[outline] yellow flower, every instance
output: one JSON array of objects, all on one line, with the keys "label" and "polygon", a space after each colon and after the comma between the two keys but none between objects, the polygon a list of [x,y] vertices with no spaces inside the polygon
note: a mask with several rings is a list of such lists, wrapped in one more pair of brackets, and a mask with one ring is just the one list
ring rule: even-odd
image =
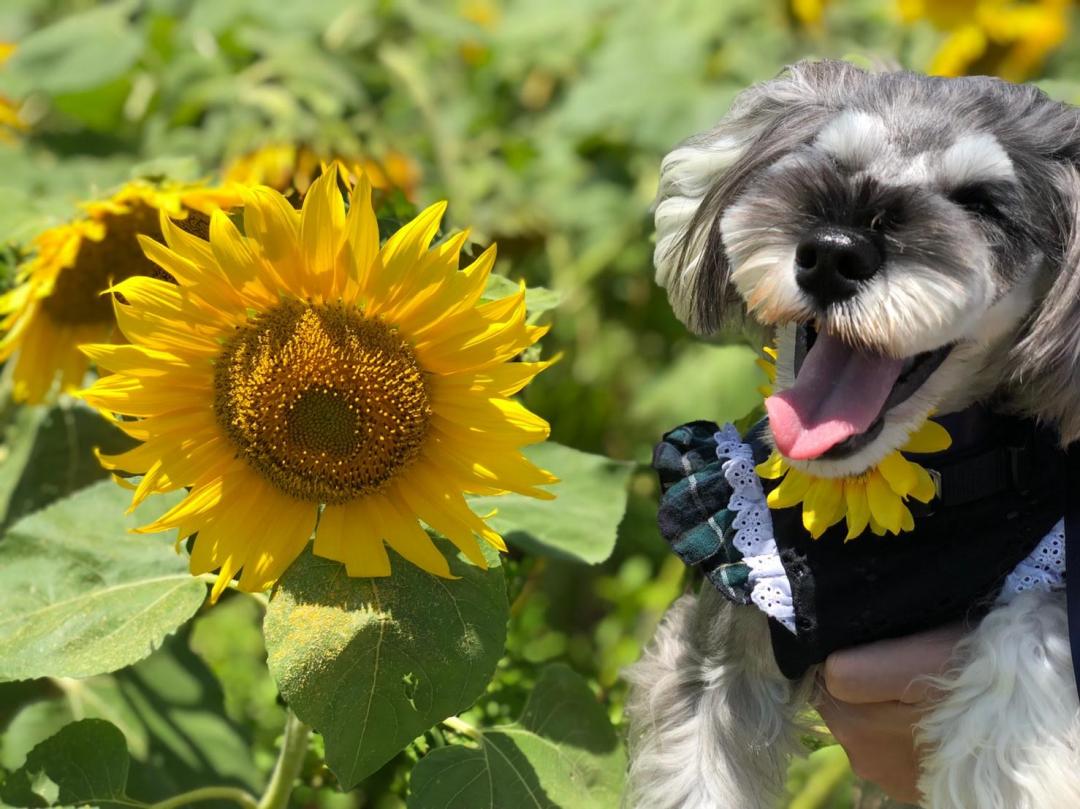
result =
[{"label": "yellow flower", "polygon": [[901,452],[930,453],[942,451],[950,445],[951,439],[943,427],[929,420],[911,435],[904,446],[888,455],[875,467],[859,475],[843,478],[819,478],[795,468],[775,450],[766,461],[756,467],[760,477],[772,480],[783,479],[767,496],[768,507],[778,509],[803,504],[803,525],[813,538],[819,538],[828,528],[846,518],[848,541],[860,535],[869,527],[877,535],[914,530],[913,518],[904,501],[910,497],[927,504],[935,495],[935,485],[929,473],[924,467],[905,458]]},{"label": "yellow flower", "polygon": [[335,160],[347,165],[352,181],[364,172],[374,189],[385,192],[399,189],[407,199],[413,200],[420,178],[419,169],[414,161],[396,150],[388,150],[381,160],[365,157],[326,153],[322,154],[307,146],[288,143],[277,143],[263,146],[235,159],[224,168],[224,181],[246,185],[267,185],[283,193],[294,191],[302,197],[321,172],[324,165]]},{"label": "yellow flower", "polygon": [[[465,0],[459,4],[459,13],[461,18],[474,26],[478,33],[488,34],[498,28],[502,15],[502,10],[498,4],[492,0]],[[472,67],[480,66],[488,60],[491,51],[485,36],[469,36],[459,44],[459,53],[463,60]]]},{"label": "yellow flower", "polygon": [[[0,142],[7,142],[13,140],[13,133],[25,130],[26,126],[19,113],[19,105],[7,96],[0,94]],[[14,43],[6,42],[0,42],[0,66],[8,61],[14,53],[17,47]]]},{"label": "yellow flower", "polygon": [[100,295],[110,284],[138,274],[160,274],[160,269],[145,258],[136,238],[141,234],[160,239],[159,212],[185,220],[185,228],[205,227],[208,215],[217,207],[234,205],[237,200],[233,193],[199,186],[159,185],[138,181],[123,186],[116,194],[102,201],[85,204],[83,215],[75,221],[46,230],[33,240],[31,257],[19,270],[14,288],[0,297],[0,362],[15,355],[13,395],[17,401],[36,403],[44,400],[59,375],[63,390],[74,390],[80,386],[90,361],[77,349],[80,343],[111,339],[115,323],[110,302]]},{"label": "yellow flower", "polygon": [[547,438],[548,424],[511,398],[551,362],[512,362],[547,331],[526,322],[524,290],[492,302],[480,302],[496,254],[493,246],[460,271],[457,262],[468,233],[459,233],[430,248],[446,203],[427,208],[380,246],[369,181],[361,175],[346,212],[336,163],[314,182],[297,212],[282,195],[265,186],[245,191],[242,233],[224,212],[212,215],[208,241],[190,235],[162,216],[166,246],[144,237],[146,255],[177,280],[175,285],[144,277],[130,278],[115,286],[117,321],[131,345],[90,345],[84,349],[99,365],[114,372],[80,394],[92,405],[115,416],[118,427],[144,443],[127,453],[101,459],[108,469],[143,475],[133,495],[133,507],[152,493],[189,489],[181,502],[140,532],[177,529],[178,540],[197,534],[189,566],[195,575],[219,571],[211,597],[216,598],[239,571],[239,589],[256,592],[273,585],[315,532],[314,553],[344,563],[349,576],[388,576],[392,567],[384,542],[408,561],[439,576],[451,577],[449,565],[418,521],[445,536],[476,565],[486,565],[476,537],[503,551],[503,539],[467,506],[463,493],[498,494],[512,492],[548,500],[554,495],[539,487],[557,480],[525,459],[520,448]]},{"label": "yellow flower", "polygon": [[813,27],[817,25],[821,22],[824,15],[825,7],[827,0],[791,0],[791,8],[794,15],[804,26]]},{"label": "yellow flower", "polygon": [[939,75],[956,76],[972,73],[990,73],[1012,81],[1024,81],[1036,73],[1048,55],[1065,41],[1069,26],[1070,0],[1032,0],[1025,2],[1009,0],[898,0],[901,17],[908,22],[926,19],[947,35],[929,66],[929,72]]},{"label": "yellow flower", "polygon": [[[768,495],[767,504],[774,509],[788,508],[803,503],[803,525],[815,540],[829,528],[846,518],[848,530],[846,540],[855,539],[869,527],[876,535],[914,530],[913,516],[903,501],[910,497],[927,504],[935,495],[935,484],[926,468],[905,458],[901,452],[924,453],[939,452],[949,447],[952,439],[941,425],[928,420],[910,436],[904,446],[888,455],[873,468],[859,475],[843,478],[819,478],[795,468],[776,450],[755,469],[760,477],[770,480],[783,479]],[[771,395],[776,378],[777,349],[764,347],[765,357],[757,359],[757,364],[766,374],[769,384],[757,388],[765,397]]]}]

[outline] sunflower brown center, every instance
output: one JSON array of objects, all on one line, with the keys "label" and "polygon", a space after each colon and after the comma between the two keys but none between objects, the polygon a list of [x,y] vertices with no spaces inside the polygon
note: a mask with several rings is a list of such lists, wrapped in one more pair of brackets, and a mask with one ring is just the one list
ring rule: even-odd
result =
[{"label": "sunflower brown center", "polygon": [[416,458],[427,435],[431,412],[425,377],[410,346],[389,326],[341,304],[312,304],[286,300],[236,330],[216,362],[214,407],[217,420],[237,447],[240,456],[281,491],[299,499],[336,504],[379,490]]},{"label": "sunflower brown center", "polygon": [[161,239],[157,210],[141,202],[133,204],[129,212],[121,214],[109,214],[104,218],[105,234],[100,241],[85,239],[81,242],[74,264],[60,271],[50,294],[42,302],[43,309],[53,321],[61,324],[80,325],[111,322],[113,318],[112,305],[109,297],[99,294],[112,284],[134,275],[162,276],[163,272],[145,257],[136,237],[140,233]]}]

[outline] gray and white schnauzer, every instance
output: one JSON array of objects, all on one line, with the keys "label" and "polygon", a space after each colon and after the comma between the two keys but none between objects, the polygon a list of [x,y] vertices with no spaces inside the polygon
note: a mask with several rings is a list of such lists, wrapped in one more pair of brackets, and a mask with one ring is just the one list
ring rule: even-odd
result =
[{"label": "gray and white schnauzer", "polygon": [[[941,79],[905,72],[867,72],[844,62],[802,62],[741,94],[716,128],[682,143],[664,159],[657,205],[655,269],[677,315],[695,332],[708,335],[741,310],[778,335],[777,391],[800,391],[774,410],[765,440],[794,467],[822,478],[861,474],[898,448],[930,414],[950,414],[983,402],[1054,431],[1062,447],[1080,438],[1080,110],[1050,99],[1038,89],[984,77]],[[815,691],[817,665],[795,680],[782,676],[771,647],[769,620],[761,611],[730,603],[706,582],[697,595],[685,595],[671,608],[641,661],[630,668],[631,783],[626,803],[636,809],[772,809],[781,795],[788,758],[800,750],[800,718]],[[931,809],[1075,809],[1080,806],[1080,714],[1070,654],[1065,592],[1055,586],[1003,590],[984,606],[984,617],[956,650],[953,669],[936,683],[938,697],[916,732],[923,758],[919,790]],[[832,380],[799,380],[808,332],[832,354]],[[808,425],[802,405],[843,416]]]}]

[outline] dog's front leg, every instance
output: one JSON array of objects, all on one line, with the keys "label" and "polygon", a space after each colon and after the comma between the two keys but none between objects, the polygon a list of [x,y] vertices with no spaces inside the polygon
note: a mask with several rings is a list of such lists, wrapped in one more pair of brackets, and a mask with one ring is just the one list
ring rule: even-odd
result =
[{"label": "dog's front leg", "polygon": [[795,685],[781,675],[773,658],[766,617],[756,609],[733,605],[706,583],[699,595],[685,595],[670,608],[645,655],[625,673],[632,686],[628,700],[631,764],[625,805],[631,809],[774,809],[783,790],[786,767],[791,755],[801,750],[796,717],[812,690],[812,674]]},{"label": "dog's front leg", "polygon": [[940,689],[940,699],[921,724],[918,740],[924,747],[921,786],[926,809],[1075,809],[1080,806],[1080,711],[1073,678],[1063,593],[1028,592],[1018,595],[1011,603],[995,608],[957,648],[958,669],[935,683]]}]

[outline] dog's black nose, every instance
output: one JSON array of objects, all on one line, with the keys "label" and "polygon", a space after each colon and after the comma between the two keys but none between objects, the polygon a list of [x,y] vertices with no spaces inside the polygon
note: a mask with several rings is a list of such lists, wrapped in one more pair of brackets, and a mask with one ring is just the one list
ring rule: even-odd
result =
[{"label": "dog's black nose", "polygon": [[883,263],[882,253],[870,234],[857,229],[837,226],[828,226],[815,229],[805,236],[797,246],[795,257],[796,282],[820,304],[825,305],[847,299],[856,293],[859,283],[870,278],[878,272]]}]

